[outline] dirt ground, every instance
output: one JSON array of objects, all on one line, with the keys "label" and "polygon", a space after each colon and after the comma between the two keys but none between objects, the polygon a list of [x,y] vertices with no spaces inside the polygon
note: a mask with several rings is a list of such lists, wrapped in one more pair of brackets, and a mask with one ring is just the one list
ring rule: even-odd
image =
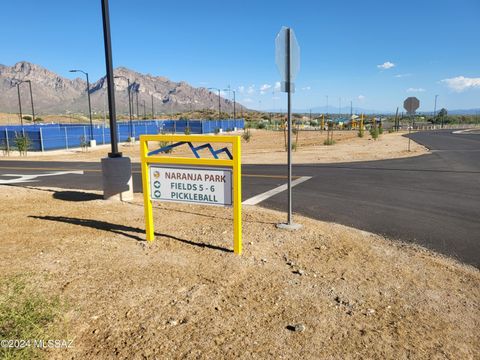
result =
[{"label": "dirt ground", "polygon": [[[77,123],[81,122],[85,123],[88,119],[87,117],[75,115],[76,116],[60,115],[40,115],[36,114],[35,117],[39,117],[43,119],[43,123],[47,124],[52,122],[57,123],[67,123],[65,124],[73,123]],[[19,115],[11,113],[0,113],[0,125],[20,125]],[[31,116],[28,109],[26,113],[23,113],[23,116]],[[31,124],[32,121],[24,120],[24,124]],[[103,120],[94,120],[95,123],[103,123]]]},{"label": "dirt ground", "polygon": [[340,358],[393,359],[477,359],[480,352],[480,274],[478,270],[432,253],[419,247],[407,245],[343,226],[295,216],[295,220],[304,226],[296,233],[276,229],[275,224],[285,220],[285,214],[256,207],[243,207],[244,254],[238,257],[232,253],[232,213],[224,208],[160,203],[156,203],[154,209],[156,240],[150,245],[144,241],[143,205],[139,193],[130,204],[100,200],[98,194],[56,189],[34,189],[0,186],[1,240],[0,278],[4,281],[16,274],[29,274],[32,286],[41,293],[59,296],[69,305],[63,319],[74,346],[68,350],[50,349],[47,353],[48,358],[91,359],[178,359],[336,359]]},{"label": "dirt ground", "polygon": [[[428,153],[428,149],[412,141],[410,153],[408,150],[408,139],[402,136],[405,133],[383,133],[377,140],[373,140],[367,131],[363,138],[357,138],[357,131],[335,131],[333,137],[336,143],[330,146],[322,145],[327,136],[326,132],[312,131],[301,131],[299,134],[297,151],[293,151],[293,163],[323,163],[380,160],[416,156]],[[242,164],[286,164],[285,139],[282,131],[251,130],[252,134],[250,142],[242,141]],[[98,161],[110,151],[110,145],[101,145],[84,152],[79,149],[51,151],[43,153],[36,153],[30,152],[27,157],[21,157],[14,151],[8,156],[0,155],[0,159],[18,159],[68,161]],[[139,144],[120,143],[119,149],[125,156],[129,156],[133,161],[140,162]],[[173,156],[191,156],[191,151],[186,147],[174,149]],[[158,148],[157,144],[152,144],[151,149]],[[203,150],[207,156],[211,157],[207,150]],[[243,131],[232,134],[241,135]],[[227,144],[219,144],[218,146],[224,146]],[[295,135],[292,140],[296,141]]]}]

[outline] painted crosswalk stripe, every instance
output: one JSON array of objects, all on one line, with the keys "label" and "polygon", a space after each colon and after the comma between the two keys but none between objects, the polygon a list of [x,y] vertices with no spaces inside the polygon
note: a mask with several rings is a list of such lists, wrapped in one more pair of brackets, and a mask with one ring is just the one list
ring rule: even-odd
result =
[{"label": "painted crosswalk stripe", "polygon": [[[241,204],[245,205],[256,205],[261,202],[271,197],[284,191],[288,189],[288,184],[284,184],[282,185],[277,187],[273,189],[258,195],[246,200]],[[293,181],[292,182],[292,187],[293,187],[310,179],[312,178],[309,176],[303,176]]]}]

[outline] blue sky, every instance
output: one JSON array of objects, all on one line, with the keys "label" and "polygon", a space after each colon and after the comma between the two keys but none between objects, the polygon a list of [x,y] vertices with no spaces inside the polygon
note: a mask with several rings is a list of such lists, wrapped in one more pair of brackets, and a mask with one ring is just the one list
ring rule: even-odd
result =
[{"label": "blue sky", "polygon": [[[274,38],[283,25],[293,27],[301,49],[300,71],[296,80],[296,92],[293,97],[294,108],[303,109],[325,105],[328,94],[331,109],[338,109],[339,99],[345,105],[385,111],[394,111],[409,96],[417,96],[421,102],[420,110],[432,111],[435,95],[439,94],[437,107],[452,109],[480,107],[480,51],[479,0],[329,1],[262,1],[245,0],[241,2],[213,1],[139,1],[110,0],[114,66],[125,66],[141,72],[167,77],[175,81],[184,80],[195,86],[225,88],[229,85],[237,90],[237,100],[252,109],[285,109],[285,94],[273,92],[280,77],[275,64]],[[72,68],[85,69],[94,81],[105,73],[100,0],[40,0],[4,1],[0,15],[0,63],[8,65],[24,60],[39,64],[66,77],[72,77],[68,70]]]}]

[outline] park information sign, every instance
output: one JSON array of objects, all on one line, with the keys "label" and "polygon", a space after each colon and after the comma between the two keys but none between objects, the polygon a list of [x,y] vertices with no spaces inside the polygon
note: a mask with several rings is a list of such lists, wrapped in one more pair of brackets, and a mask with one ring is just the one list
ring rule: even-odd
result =
[{"label": "park information sign", "polygon": [[198,168],[188,167],[170,167],[155,165],[149,166],[150,176],[151,200],[173,201],[178,202],[230,206],[232,205],[232,173],[231,169]]},{"label": "park information sign", "polygon": [[[239,136],[193,135],[140,135],[140,146],[145,219],[145,226],[146,238],[149,242],[155,239],[152,201],[166,201],[223,206],[231,206],[233,211],[233,252],[239,256],[242,252],[242,219],[241,212],[242,206],[241,183],[241,144]],[[179,157],[169,154],[171,150],[179,147],[188,147],[194,157]],[[179,224],[179,226],[189,226],[189,224]]]}]

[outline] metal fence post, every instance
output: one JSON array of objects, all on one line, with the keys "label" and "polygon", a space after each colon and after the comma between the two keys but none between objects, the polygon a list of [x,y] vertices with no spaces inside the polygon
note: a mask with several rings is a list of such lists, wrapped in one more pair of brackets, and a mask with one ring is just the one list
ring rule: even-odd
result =
[{"label": "metal fence post", "polygon": [[86,135],[86,128],[84,125],[83,130],[84,136],[83,134],[84,138],[85,143],[87,138]]},{"label": "metal fence post", "polygon": [[8,130],[6,129],[5,128],[6,143],[7,154],[10,151],[9,146]]},{"label": "metal fence post", "polygon": [[39,128],[39,132],[40,142],[41,151],[44,152],[43,134],[42,128]]},{"label": "metal fence post", "polygon": [[103,131],[102,134],[103,144],[105,144],[105,125],[102,126]]},{"label": "metal fence post", "polygon": [[64,127],[65,137],[65,146],[68,151],[68,136],[67,127]]}]

